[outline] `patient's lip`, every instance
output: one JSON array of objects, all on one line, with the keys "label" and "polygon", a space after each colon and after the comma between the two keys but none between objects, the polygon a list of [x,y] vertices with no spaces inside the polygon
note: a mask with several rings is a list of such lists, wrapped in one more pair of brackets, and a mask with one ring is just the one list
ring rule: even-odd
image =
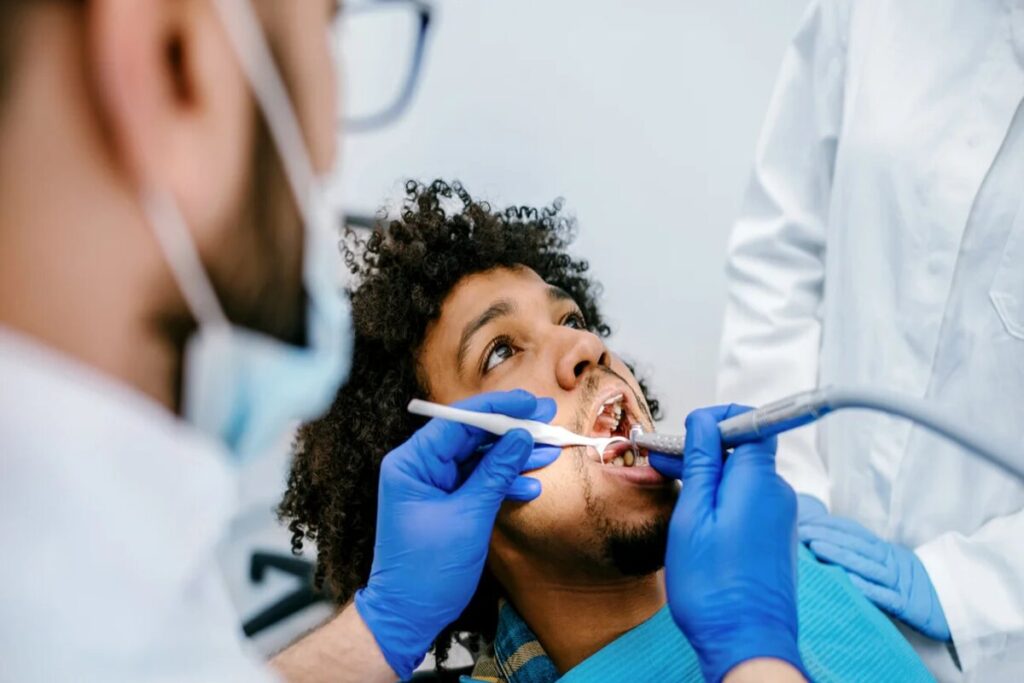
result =
[{"label": "patient's lip", "polygon": [[625,481],[635,485],[656,487],[668,484],[670,480],[661,475],[655,468],[650,466],[618,467],[607,464],[603,464],[596,467],[601,472],[620,481]]}]

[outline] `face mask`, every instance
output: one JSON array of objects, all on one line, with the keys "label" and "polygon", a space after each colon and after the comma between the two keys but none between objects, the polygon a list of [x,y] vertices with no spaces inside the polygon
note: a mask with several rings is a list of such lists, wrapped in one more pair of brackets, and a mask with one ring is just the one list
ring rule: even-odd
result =
[{"label": "face mask", "polygon": [[149,186],[143,190],[143,205],[176,281],[200,329],[187,342],[184,361],[183,405],[185,418],[203,430],[222,439],[238,461],[268,450],[294,422],[317,417],[328,408],[349,370],[352,340],[349,306],[340,291],[338,279],[339,249],[336,228],[341,218],[331,210],[334,197],[327,184],[329,176],[315,178],[298,121],[256,15],[247,0],[218,0],[214,1],[268,125],[305,226],[302,275],[307,301],[307,346],[297,347],[228,322],[179,209],[170,193]]}]

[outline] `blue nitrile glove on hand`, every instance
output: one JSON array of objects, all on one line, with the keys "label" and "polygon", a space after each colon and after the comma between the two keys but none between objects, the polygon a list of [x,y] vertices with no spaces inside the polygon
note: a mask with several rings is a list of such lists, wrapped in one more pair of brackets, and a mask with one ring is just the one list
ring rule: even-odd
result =
[{"label": "blue nitrile glove on hand", "polygon": [[798,626],[796,600],[796,494],[775,472],[775,438],[736,447],[725,462],[717,422],[750,409],[737,406],[723,406],[696,410],[686,420],[685,456],[682,466],[682,490],[670,524],[666,569],[666,582],[670,609],[675,620],[696,651],[706,680],[717,683],[735,666],[750,659],[761,657],[781,659],[804,671],[797,643]]},{"label": "blue nitrile glove on hand", "polygon": [[798,521],[798,536],[800,526],[829,516],[828,510],[824,503],[816,497],[808,494],[801,493],[797,495]]},{"label": "blue nitrile glove on hand", "polygon": [[[402,679],[407,679],[421,662],[438,633],[460,615],[477,589],[487,554],[494,521],[502,503],[511,491],[522,501],[540,494],[540,482],[519,475],[523,469],[544,466],[557,457],[558,449],[533,449],[532,437],[524,430],[513,430],[499,439],[482,456],[477,449],[494,437],[472,427],[434,418],[383,459],[380,476],[376,542],[369,584],[355,594],[355,606],[378,643],[388,663]],[[550,422],[557,409],[552,399],[537,399],[525,391],[484,394],[455,404],[462,408]],[[466,462],[479,459],[477,466],[467,472]]]},{"label": "blue nitrile glove on hand", "polygon": [[925,567],[913,551],[899,544],[886,542],[855,521],[828,514],[821,502],[810,496],[800,495],[798,532],[800,539],[820,560],[840,566],[846,570],[852,583],[877,606],[930,638],[942,641],[950,640],[951,634],[943,609]]}]

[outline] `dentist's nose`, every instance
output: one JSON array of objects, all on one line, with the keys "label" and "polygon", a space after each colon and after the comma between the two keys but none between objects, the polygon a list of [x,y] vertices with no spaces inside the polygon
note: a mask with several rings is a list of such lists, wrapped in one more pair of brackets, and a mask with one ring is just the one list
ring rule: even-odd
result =
[{"label": "dentist's nose", "polygon": [[591,332],[579,331],[570,331],[565,343],[564,351],[560,355],[556,367],[556,377],[560,387],[568,392],[576,387],[580,378],[588,370],[596,366],[610,367],[610,355],[601,339]]}]

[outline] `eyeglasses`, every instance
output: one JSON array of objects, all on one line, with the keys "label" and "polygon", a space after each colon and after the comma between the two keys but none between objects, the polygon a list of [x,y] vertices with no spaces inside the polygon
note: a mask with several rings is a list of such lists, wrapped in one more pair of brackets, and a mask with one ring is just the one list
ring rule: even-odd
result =
[{"label": "eyeglasses", "polygon": [[370,0],[344,4],[332,28],[332,38],[339,50],[343,97],[341,123],[350,132],[370,130],[389,124],[401,115],[411,102],[421,69],[431,17],[431,6],[421,0]]}]

